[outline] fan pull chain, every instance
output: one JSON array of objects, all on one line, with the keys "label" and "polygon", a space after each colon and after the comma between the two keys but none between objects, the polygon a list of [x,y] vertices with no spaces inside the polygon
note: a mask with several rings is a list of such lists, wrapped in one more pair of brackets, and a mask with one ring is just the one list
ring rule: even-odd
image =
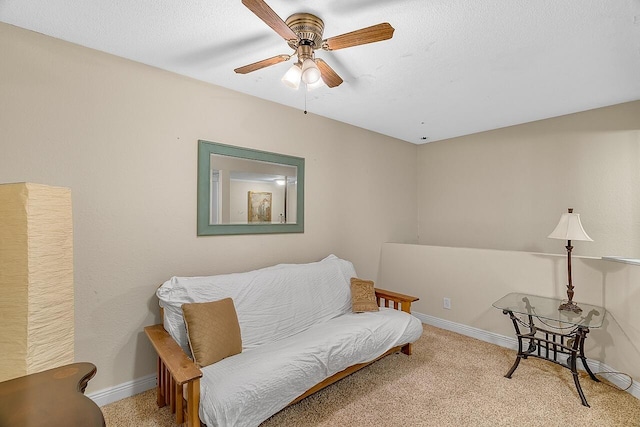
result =
[{"label": "fan pull chain", "polygon": [[306,116],[307,112],[307,91],[305,86],[304,97],[304,113]]}]

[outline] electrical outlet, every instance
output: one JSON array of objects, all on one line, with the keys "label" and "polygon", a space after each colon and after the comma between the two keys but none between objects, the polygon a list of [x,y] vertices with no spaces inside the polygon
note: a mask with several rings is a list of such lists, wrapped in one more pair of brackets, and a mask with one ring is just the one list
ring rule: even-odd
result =
[{"label": "electrical outlet", "polygon": [[451,309],[451,299],[446,297],[443,300],[443,305],[444,309]]}]

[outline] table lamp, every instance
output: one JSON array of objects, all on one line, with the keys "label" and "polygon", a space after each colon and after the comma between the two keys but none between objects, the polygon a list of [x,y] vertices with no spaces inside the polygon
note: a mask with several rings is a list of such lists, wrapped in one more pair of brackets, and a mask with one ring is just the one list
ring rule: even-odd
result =
[{"label": "table lamp", "polygon": [[580,214],[574,213],[572,208],[569,208],[567,213],[562,214],[558,224],[548,238],[567,240],[567,258],[568,278],[567,291],[568,301],[559,306],[559,310],[571,311],[572,312],[579,313],[583,310],[573,301],[574,287],[572,283],[571,260],[571,254],[573,247],[571,244],[571,240],[588,241],[593,241],[586,233],[580,221]]}]

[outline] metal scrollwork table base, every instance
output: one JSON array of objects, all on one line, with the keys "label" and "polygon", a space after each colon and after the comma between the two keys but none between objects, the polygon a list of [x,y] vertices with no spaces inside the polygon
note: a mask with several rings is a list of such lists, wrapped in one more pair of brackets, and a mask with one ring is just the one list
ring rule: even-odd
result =
[{"label": "metal scrollwork table base", "polygon": [[[580,383],[577,368],[577,360],[580,359],[585,370],[593,381],[600,382],[590,369],[584,351],[584,343],[591,328],[598,328],[602,326],[604,317],[606,312],[604,308],[580,303],[581,312],[558,310],[563,300],[518,293],[510,293],[494,303],[494,307],[502,310],[504,314],[509,316],[513,323],[518,343],[518,351],[516,359],[505,377],[510,379],[517,368],[521,360],[530,357],[534,357],[552,362],[569,369],[572,374],[577,391],[583,405],[589,407]],[[537,326],[536,322],[545,326],[545,328]]]}]

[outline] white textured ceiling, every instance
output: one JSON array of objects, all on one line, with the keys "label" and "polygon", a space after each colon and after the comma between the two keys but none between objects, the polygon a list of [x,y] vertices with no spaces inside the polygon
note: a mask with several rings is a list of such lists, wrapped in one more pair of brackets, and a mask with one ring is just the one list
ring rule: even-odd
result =
[{"label": "white textured ceiling", "polygon": [[[308,111],[417,144],[434,141],[640,99],[640,0],[266,0],[269,5],[283,19],[296,12],[310,12],[325,20],[324,38],[387,21],[396,29],[392,40],[330,52],[318,51],[316,56],[324,59],[345,80],[341,86],[331,89],[325,87],[306,93]],[[305,105],[305,90],[292,91],[279,81],[292,62],[283,63],[245,75],[234,74],[234,68],[290,51],[286,42],[237,0],[0,0],[0,21],[303,110]]]}]

